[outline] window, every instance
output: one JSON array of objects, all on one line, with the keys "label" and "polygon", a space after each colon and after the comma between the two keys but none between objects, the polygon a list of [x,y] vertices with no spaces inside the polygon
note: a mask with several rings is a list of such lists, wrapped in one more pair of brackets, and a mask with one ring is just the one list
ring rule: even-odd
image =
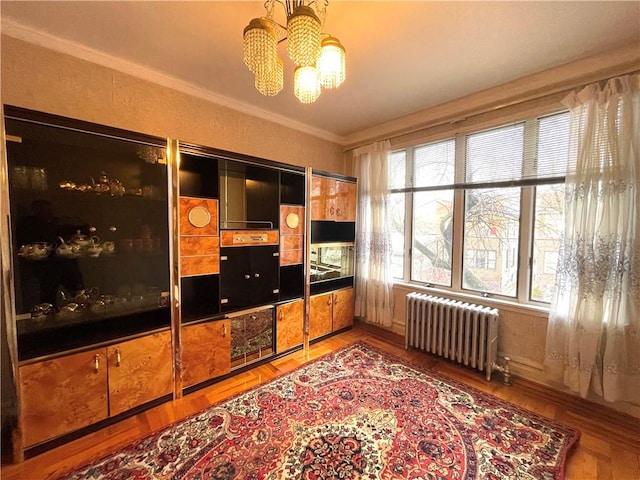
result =
[{"label": "window", "polygon": [[[522,303],[551,301],[555,280],[556,265],[563,233],[564,171],[568,154],[568,113],[564,112],[482,131],[474,132],[427,144],[414,146],[392,152],[390,182],[393,218],[394,277],[405,281],[416,282],[435,287],[501,297]],[[456,260],[453,252],[461,252]]]},{"label": "window", "polygon": [[441,186],[454,185],[455,143],[451,140],[416,148],[414,152],[414,184],[418,187],[435,187],[439,189],[417,192],[413,196],[413,225],[411,275],[412,280],[438,285],[451,286],[451,276],[453,211],[454,192],[452,188],[440,189]]},{"label": "window", "polygon": [[[405,227],[405,197],[404,193],[391,193],[389,197],[389,213],[391,233],[392,258],[391,263],[392,277],[402,279],[404,275]],[[400,151],[391,154],[389,161],[389,173],[388,177],[391,189],[403,189],[406,185],[406,152]]]}]

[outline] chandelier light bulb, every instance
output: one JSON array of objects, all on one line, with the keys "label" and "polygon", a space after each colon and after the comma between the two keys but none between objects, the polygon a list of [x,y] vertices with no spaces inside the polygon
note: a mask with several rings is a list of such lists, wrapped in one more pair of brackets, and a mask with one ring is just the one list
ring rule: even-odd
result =
[{"label": "chandelier light bulb", "polygon": [[269,71],[276,68],[277,58],[277,33],[270,23],[269,19],[259,18],[254,18],[244,30],[243,53],[244,62],[251,72],[260,76],[264,75],[263,71]]},{"label": "chandelier light bulb", "polygon": [[283,63],[282,59],[278,58],[275,66],[276,67],[268,71],[264,71],[261,75],[255,75],[255,87],[260,93],[266,96],[275,96],[283,89]]},{"label": "chandelier light bulb", "polygon": [[312,103],[316,101],[321,92],[320,84],[316,68],[312,66],[305,66],[303,67],[296,67],[294,74],[294,95],[303,103]]},{"label": "chandelier light bulb", "polygon": [[345,51],[339,40],[334,37],[329,36],[322,41],[321,55],[317,62],[316,66],[319,72],[319,78],[322,86],[329,89],[336,88],[344,82],[346,76],[345,59]]},{"label": "chandelier light bulb", "polygon": [[321,48],[320,33],[321,35],[321,26],[320,21],[311,7],[305,5],[301,5],[296,8],[287,20],[287,39],[288,53],[291,60],[298,66],[310,66],[314,65],[320,56]]}]

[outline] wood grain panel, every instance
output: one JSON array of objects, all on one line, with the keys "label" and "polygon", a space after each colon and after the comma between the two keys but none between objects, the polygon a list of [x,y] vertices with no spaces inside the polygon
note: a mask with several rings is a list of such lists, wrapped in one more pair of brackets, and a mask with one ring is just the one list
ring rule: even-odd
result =
[{"label": "wood grain panel", "polygon": [[[180,235],[201,235],[218,236],[218,200],[212,199],[205,199],[186,197],[180,197],[179,202],[179,227]],[[201,206],[205,208],[209,213],[211,218],[209,223],[202,227],[197,227],[191,224],[189,220],[189,213],[193,208]]]},{"label": "wood grain panel", "polygon": [[[305,230],[305,219],[304,214],[305,210],[303,206],[280,205],[280,231],[281,235],[303,235]],[[296,228],[292,228],[287,225],[286,220],[287,216],[292,213],[298,214],[298,225]]]},{"label": "wood grain panel", "polygon": [[302,249],[304,245],[304,237],[301,235],[287,235],[282,237],[281,246],[286,250],[293,250]]},{"label": "wood grain panel", "polygon": [[335,217],[336,221],[347,221],[352,222],[356,221],[357,201],[357,185],[352,182],[337,180],[336,183],[336,212]]},{"label": "wood grain panel", "polygon": [[354,317],[354,303],[353,288],[348,288],[335,291],[333,294],[333,330],[335,331],[353,325]]},{"label": "wood grain panel", "polygon": [[[279,242],[279,232],[276,230],[223,230],[221,233],[221,246],[226,247],[254,245],[277,245]],[[259,241],[252,241],[250,236],[261,236],[263,235],[267,235],[267,239],[265,242]],[[241,240],[236,239],[236,236],[240,236]]]},{"label": "wood grain panel", "polygon": [[285,265],[298,264],[303,262],[304,244],[304,235],[285,235],[281,237],[280,250],[280,265]]},{"label": "wood grain panel", "polygon": [[277,335],[276,350],[277,354],[281,353],[302,344],[303,340],[304,301],[301,299],[285,304],[279,305],[276,310],[276,337]]},{"label": "wood grain panel", "polygon": [[312,176],[311,207],[311,216],[312,220],[335,220],[336,198],[336,180],[331,178],[316,176]]},{"label": "wood grain panel", "polygon": [[173,379],[171,341],[171,331],[166,331],[113,345],[107,348],[109,371],[109,387],[110,415],[113,416],[172,392],[173,388]]},{"label": "wood grain panel", "polygon": [[[19,367],[19,371],[22,408],[23,439],[25,446],[30,446],[89,425],[108,417],[107,376],[107,367],[104,348],[100,348]],[[97,354],[99,367],[95,370],[95,360]]]},{"label": "wood grain panel", "polygon": [[182,236],[180,239],[180,255],[183,256],[208,255],[219,255],[219,237],[213,236],[198,236],[192,237]]},{"label": "wood grain panel", "polygon": [[220,272],[220,265],[219,255],[203,255],[199,256],[192,256],[186,257],[184,256],[180,258],[180,276],[190,276],[210,274],[216,274]]},{"label": "wood grain panel", "polygon": [[230,320],[222,320],[182,327],[182,350],[183,382],[184,386],[194,385],[229,372],[231,355],[230,351],[231,345]]},{"label": "wood grain panel", "polygon": [[332,293],[325,293],[311,296],[310,298],[309,331],[309,339],[314,339],[332,332]]},{"label": "wood grain panel", "polygon": [[280,257],[280,265],[290,265],[299,264],[303,262],[304,254],[304,249],[293,250],[289,250],[283,251],[281,248]]}]

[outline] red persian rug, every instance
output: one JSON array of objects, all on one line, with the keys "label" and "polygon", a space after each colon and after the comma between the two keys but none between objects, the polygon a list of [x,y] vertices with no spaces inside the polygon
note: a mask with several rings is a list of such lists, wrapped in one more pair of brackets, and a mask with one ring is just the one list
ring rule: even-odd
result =
[{"label": "red persian rug", "polygon": [[529,479],[533,480],[562,478],[566,453],[579,436],[577,431],[484,393],[407,363],[399,358],[361,342],[320,358],[266,384],[215,405],[202,412],[132,444],[68,475],[65,479],[201,479],[309,479]]}]

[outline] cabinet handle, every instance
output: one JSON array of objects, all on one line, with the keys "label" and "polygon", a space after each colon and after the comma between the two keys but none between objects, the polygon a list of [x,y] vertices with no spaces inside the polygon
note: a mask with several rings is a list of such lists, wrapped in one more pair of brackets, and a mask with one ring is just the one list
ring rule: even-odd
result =
[{"label": "cabinet handle", "polygon": [[330,207],[330,213],[332,216],[335,212],[335,209],[332,205],[332,207]]},{"label": "cabinet handle", "polygon": [[116,348],[116,366],[119,367],[120,367],[121,363],[121,353],[119,348]]},{"label": "cabinet handle", "polygon": [[282,321],[284,318],[284,311],[280,310],[282,311],[280,311],[278,316],[280,321]]},{"label": "cabinet handle", "polygon": [[332,303],[332,299],[330,296],[327,301],[327,305],[329,305],[329,307]]},{"label": "cabinet handle", "polygon": [[99,360],[99,356],[97,353],[94,357],[94,371],[97,373],[99,370],[99,365],[100,367]]},{"label": "cabinet handle", "polygon": [[250,319],[255,321],[257,318],[255,315],[250,315]]},{"label": "cabinet handle", "polygon": [[260,274],[259,273],[255,273],[254,276],[255,278],[259,278],[260,276]]},{"label": "cabinet handle", "polygon": [[338,303],[338,298],[335,294],[333,300],[334,305],[337,305]]},{"label": "cabinet handle", "polygon": [[341,210],[342,209],[338,208],[336,210],[336,215],[339,216],[341,215]]},{"label": "cabinet handle", "polygon": [[226,324],[223,324],[223,335],[222,333],[223,338],[226,337],[227,333],[227,329]]},{"label": "cabinet handle", "polygon": [[251,278],[250,275],[246,274],[244,276],[245,279],[250,279]]}]

